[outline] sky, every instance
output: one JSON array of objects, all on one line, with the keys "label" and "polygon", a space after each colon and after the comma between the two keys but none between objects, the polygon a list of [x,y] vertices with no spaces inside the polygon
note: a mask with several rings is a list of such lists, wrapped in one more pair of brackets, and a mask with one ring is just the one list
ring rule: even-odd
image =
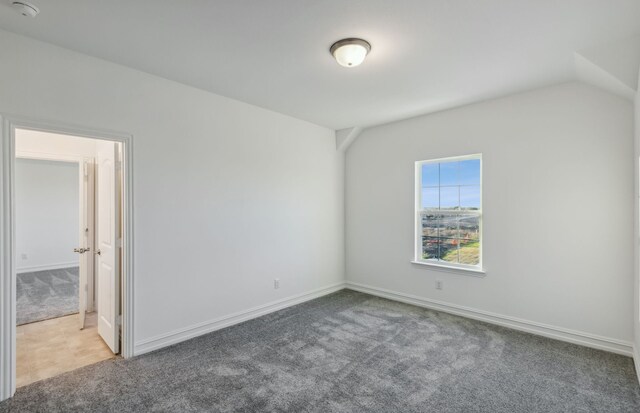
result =
[{"label": "sky", "polygon": [[465,208],[480,208],[480,159],[471,159],[469,160],[444,162],[438,163],[429,163],[422,165],[422,208],[437,208],[444,209],[460,207]]}]

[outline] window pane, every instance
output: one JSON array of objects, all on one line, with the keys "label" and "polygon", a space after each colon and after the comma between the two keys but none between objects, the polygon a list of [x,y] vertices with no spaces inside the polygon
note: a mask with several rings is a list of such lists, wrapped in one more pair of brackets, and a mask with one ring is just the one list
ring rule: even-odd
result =
[{"label": "window pane", "polygon": [[422,188],[422,198],[421,200],[422,204],[422,208],[432,208],[436,209],[439,208],[439,190],[436,186],[436,188]]},{"label": "window pane", "polygon": [[432,214],[423,214],[421,219],[422,221],[422,235],[429,237],[438,237],[438,230],[440,226],[440,216]]},{"label": "window pane", "polygon": [[422,237],[422,247],[423,252],[422,257],[424,259],[439,259],[440,255],[439,248],[440,242],[438,238],[428,237]]},{"label": "window pane", "polygon": [[468,160],[433,163],[428,163],[421,165],[420,199],[419,232],[422,259],[454,264],[479,265],[480,257],[480,242],[481,176],[480,159],[466,159]]},{"label": "window pane", "polygon": [[458,238],[459,234],[458,227],[458,217],[454,215],[455,216],[449,216],[445,215],[441,216],[440,223],[441,221],[440,228],[439,237],[454,238]]},{"label": "window pane", "polygon": [[460,161],[458,167],[459,185],[480,185],[480,159],[469,159],[471,160]]},{"label": "window pane", "polygon": [[439,186],[439,163],[430,163],[422,165],[422,187],[435,187]]},{"label": "window pane", "polygon": [[458,161],[454,162],[446,162],[440,163],[440,185],[443,186],[459,185],[458,182]]},{"label": "window pane", "polygon": [[459,187],[455,186],[456,187],[440,187],[440,209],[459,209]]},{"label": "window pane", "polygon": [[480,186],[460,186],[460,205],[461,209],[469,209],[478,210],[480,207]]},{"label": "window pane", "polygon": [[453,263],[458,263],[458,240],[456,239],[445,238],[441,238],[440,247],[440,259],[443,261]]},{"label": "window pane", "polygon": [[462,215],[459,220],[460,236],[462,242],[479,241],[479,216],[466,216]]},{"label": "window pane", "polygon": [[472,265],[478,265],[479,263],[480,248],[479,241],[461,241],[460,245],[459,254],[459,263],[463,264]]}]

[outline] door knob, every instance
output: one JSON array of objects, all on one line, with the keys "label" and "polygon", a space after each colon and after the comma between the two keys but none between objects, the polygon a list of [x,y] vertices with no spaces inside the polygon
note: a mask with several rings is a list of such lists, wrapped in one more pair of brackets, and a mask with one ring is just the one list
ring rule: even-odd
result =
[{"label": "door knob", "polygon": [[97,255],[101,255],[101,251],[99,248],[96,252],[95,250],[95,254]]},{"label": "door knob", "polygon": [[90,251],[90,248],[74,248],[74,250],[73,251],[77,253],[82,254],[86,252]]}]

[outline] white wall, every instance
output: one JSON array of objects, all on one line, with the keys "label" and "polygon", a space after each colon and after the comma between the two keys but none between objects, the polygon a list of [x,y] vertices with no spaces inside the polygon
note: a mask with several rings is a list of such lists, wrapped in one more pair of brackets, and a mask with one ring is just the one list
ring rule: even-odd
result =
[{"label": "white wall", "polygon": [[[289,117],[6,32],[0,32],[0,112],[101,129],[116,130],[132,134],[134,143],[135,295],[135,344],[181,332],[185,329],[261,305],[341,283],[344,279],[343,240],[343,157],[335,149],[334,131]],[[280,278],[280,290],[273,289],[273,278]]]},{"label": "white wall", "polygon": [[[634,155],[635,168],[634,172],[635,192],[635,207],[634,211],[635,223],[635,240],[634,244],[635,248],[634,260],[635,268],[634,300],[633,317],[634,339],[634,357],[636,365],[636,371],[640,381],[640,241],[640,160],[640,87],[636,94],[634,107],[635,117],[635,135],[634,146],[635,148]],[[640,72],[639,79],[638,85],[640,85]]]},{"label": "white wall", "polygon": [[17,272],[23,272],[78,266],[78,255],[72,251],[79,244],[79,172],[77,163],[27,159],[17,159],[15,166],[15,188]]},{"label": "white wall", "polygon": [[59,156],[67,156],[95,158],[96,154],[96,141],[93,139],[82,138],[71,136],[32,130],[20,129],[16,135],[15,150],[17,154],[34,154],[39,157],[48,155]]},{"label": "white wall", "polygon": [[[633,113],[629,102],[584,84],[569,83],[364,130],[348,150],[346,157],[346,219],[347,281],[466,308],[511,318],[549,325],[551,329],[539,327],[540,331],[607,346],[626,353],[631,353],[633,300],[633,160]],[[444,272],[411,263],[414,249],[414,161],[474,153],[483,153],[484,262],[486,277],[471,277],[458,272]],[[442,291],[434,289],[437,278],[445,283]],[[494,317],[506,322],[508,318]]]}]

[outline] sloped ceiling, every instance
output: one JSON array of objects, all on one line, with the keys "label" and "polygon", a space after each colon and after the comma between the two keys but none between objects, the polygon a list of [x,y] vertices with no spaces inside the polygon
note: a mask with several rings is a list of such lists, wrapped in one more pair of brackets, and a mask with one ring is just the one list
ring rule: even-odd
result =
[{"label": "sloped ceiling", "polygon": [[[640,0],[634,0],[308,0],[55,0],[30,0],[40,7],[42,13],[35,19],[23,18],[11,8],[8,0],[0,0],[0,28],[114,62],[169,79],[286,114],[334,129],[369,126],[431,112],[575,78],[574,52],[593,48],[640,32]],[[328,52],[330,45],[338,39],[352,36],[366,38],[374,47],[364,65],[350,70],[338,66]],[[585,54],[590,62],[607,59],[606,52]],[[630,74],[624,70],[612,70],[622,83],[628,83]]]},{"label": "sloped ceiling", "polygon": [[628,99],[633,100],[638,89],[638,73],[640,65],[640,34],[638,34],[576,52],[575,59],[577,75],[583,81],[602,88]]}]

